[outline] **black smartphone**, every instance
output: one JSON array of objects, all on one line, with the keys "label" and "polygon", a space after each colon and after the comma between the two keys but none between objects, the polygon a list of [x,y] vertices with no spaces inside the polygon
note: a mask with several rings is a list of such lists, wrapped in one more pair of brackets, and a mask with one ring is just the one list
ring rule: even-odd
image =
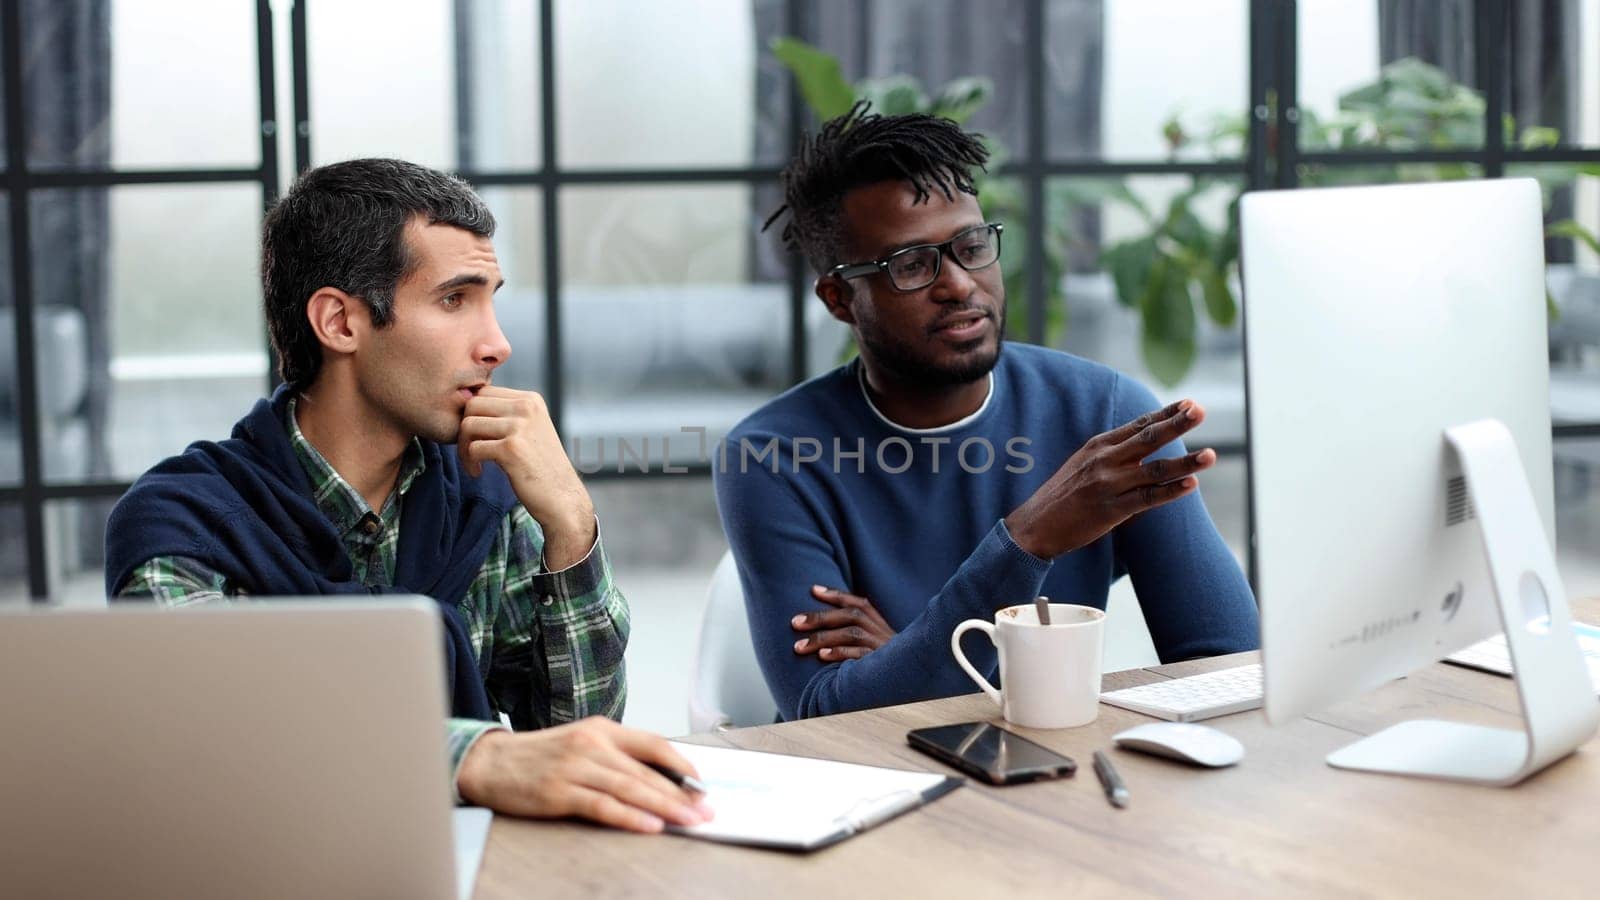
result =
[{"label": "black smartphone", "polygon": [[1074,761],[1019,735],[987,722],[973,722],[917,729],[908,732],[907,741],[911,746],[977,778],[996,785],[1012,784],[1073,775],[1077,768]]}]

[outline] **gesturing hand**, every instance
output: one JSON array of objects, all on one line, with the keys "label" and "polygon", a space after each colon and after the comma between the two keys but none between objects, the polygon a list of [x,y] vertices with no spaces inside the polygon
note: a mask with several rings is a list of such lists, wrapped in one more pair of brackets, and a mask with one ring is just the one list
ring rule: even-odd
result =
[{"label": "gesturing hand", "polygon": [[1004,519],[1017,545],[1037,557],[1048,560],[1089,544],[1133,516],[1186,495],[1198,487],[1195,475],[1216,462],[1216,452],[1205,448],[1180,457],[1143,461],[1151,454],[1203,422],[1204,410],[1199,404],[1187,398],[1090,439],[1025,502]]},{"label": "gesturing hand", "polygon": [[896,634],[867,598],[818,585],[812,587],[811,594],[815,598],[836,608],[795,615],[791,623],[795,630],[811,634],[795,642],[795,652],[802,655],[814,653],[824,661],[858,659],[880,647]]},{"label": "gesturing hand", "polygon": [[649,761],[696,778],[699,773],[666,740],[654,734],[626,728],[601,716],[531,732],[490,731],[477,739],[462,762],[456,779],[463,800],[511,815],[545,818],[576,816],[626,830],[650,833],[662,831],[665,821],[689,827],[711,819],[710,808],[644,764]]},{"label": "gesturing hand", "polygon": [[595,527],[592,501],[570,461],[551,420],[547,406],[538,393],[486,385],[466,402],[458,440],[459,456],[469,476],[478,477],[483,461],[495,461],[506,473],[519,500],[545,533],[545,564],[556,571],[581,559],[593,544]]}]

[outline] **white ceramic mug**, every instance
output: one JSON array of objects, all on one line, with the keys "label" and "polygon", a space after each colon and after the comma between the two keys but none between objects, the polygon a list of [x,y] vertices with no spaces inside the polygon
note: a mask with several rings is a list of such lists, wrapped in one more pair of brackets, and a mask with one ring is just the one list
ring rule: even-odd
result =
[{"label": "white ceramic mug", "polygon": [[[1003,608],[996,613],[994,623],[972,618],[959,624],[952,634],[951,647],[959,665],[998,704],[1005,720],[1027,728],[1072,728],[1095,721],[1098,711],[1105,612],[1081,605],[1050,603],[1050,625],[1040,625],[1036,608],[1031,604]],[[998,649],[1002,689],[997,689],[971,665],[959,646],[962,635],[973,629],[983,630]]]}]

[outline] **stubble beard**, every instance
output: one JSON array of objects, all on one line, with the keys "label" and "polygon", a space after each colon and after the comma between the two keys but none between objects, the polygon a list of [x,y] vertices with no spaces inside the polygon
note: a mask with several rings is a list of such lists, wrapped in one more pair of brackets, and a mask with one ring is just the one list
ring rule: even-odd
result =
[{"label": "stubble beard", "polygon": [[953,364],[943,365],[930,361],[907,341],[879,336],[875,327],[858,329],[858,340],[874,361],[901,382],[934,388],[956,387],[969,384],[987,376],[996,365],[1003,346],[1006,316],[1004,308],[997,315],[993,350],[968,355],[966,351],[976,349],[989,338],[981,337],[955,348],[963,355]]},{"label": "stubble beard", "polygon": [[390,376],[365,389],[369,403],[392,427],[408,436],[440,444],[456,443],[460,435],[463,410],[459,408],[449,410],[440,408],[444,402],[424,387],[404,379]]}]

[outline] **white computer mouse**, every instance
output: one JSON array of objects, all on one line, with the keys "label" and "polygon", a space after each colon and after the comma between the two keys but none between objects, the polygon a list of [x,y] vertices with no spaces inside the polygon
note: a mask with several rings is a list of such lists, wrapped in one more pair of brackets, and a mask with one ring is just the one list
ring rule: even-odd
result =
[{"label": "white computer mouse", "polygon": [[1212,767],[1222,767],[1236,764],[1244,757],[1244,747],[1238,740],[1211,727],[1191,723],[1157,722],[1134,727],[1114,735],[1113,740],[1118,747]]}]

